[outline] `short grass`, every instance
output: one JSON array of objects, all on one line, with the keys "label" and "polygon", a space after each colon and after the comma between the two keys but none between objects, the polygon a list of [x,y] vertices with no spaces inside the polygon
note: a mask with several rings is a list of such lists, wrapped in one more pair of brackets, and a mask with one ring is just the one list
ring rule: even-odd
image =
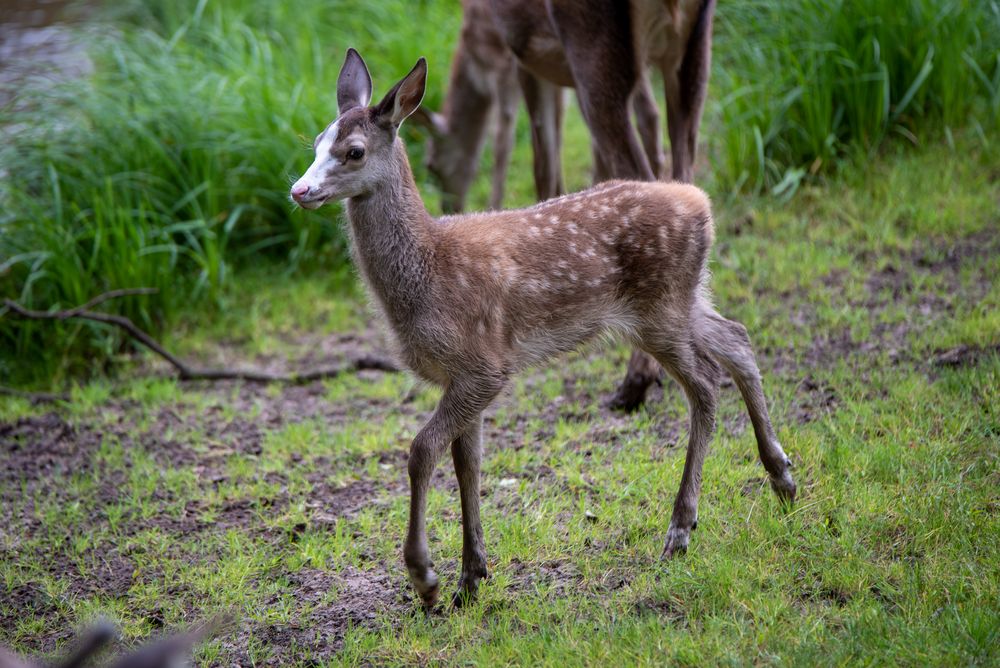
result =
[{"label": "short grass", "polygon": [[[82,383],[64,406],[34,406],[21,399],[0,398],[0,451],[8,461],[0,489],[8,521],[0,526],[0,642],[21,651],[49,653],[66,644],[69,631],[102,614],[120,623],[129,644],[223,608],[239,612],[238,627],[197,651],[202,665],[745,665],[996,665],[1000,660],[1000,286],[1000,162],[973,137],[953,151],[947,144],[882,155],[863,169],[805,189],[787,206],[768,199],[719,200],[714,280],[720,310],[747,323],[756,347],[779,436],[794,462],[801,495],[793,511],[783,513],[768,488],[736,391],[727,389],[706,467],[698,528],[687,556],[664,563],[659,556],[683,462],[686,408],[674,387],[634,417],[613,415],[600,406],[621,373],[627,351],[619,347],[590,349],[518,378],[487,419],[483,514],[492,577],[471,609],[425,617],[410,595],[400,554],[407,509],[405,458],[409,440],[432,409],[438,392],[402,375],[355,374],[301,388],[186,385],[160,376],[142,359],[123,380]],[[226,291],[225,317],[209,323],[193,308],[170,342],[187,354],[287,363],[356,334],[371,348],[382,345],[351,276],[315,274],[293,280],[263,268]],[[446,591],[455,585],[461,547],[460,508],[448,461],[441,463],[430,499],[431,548]]]}]

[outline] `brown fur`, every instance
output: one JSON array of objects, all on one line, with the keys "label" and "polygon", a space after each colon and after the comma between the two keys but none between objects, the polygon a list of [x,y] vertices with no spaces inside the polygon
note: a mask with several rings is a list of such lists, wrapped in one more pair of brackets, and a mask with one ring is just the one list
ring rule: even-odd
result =
[{"label": "brown fur", "polygon": [[[420,199],[396,126],[415,109],[427,72],[423,61],[374,108],[362,109],[354,100],[368,99],[365,90],[344,96],[337,127],[365,128],[329,144],[331,155],[343,155],[350,146],[366,146],[366,159],[333,164],[320,183],[292,189],[307,204],[346,197],[354,257],[368,286],[389,321],[406,363],[420,376],[445,390],[435,413],[413,441],[408,466],[411,483],[411,512],[404,554],[411,580],[427,605],[437,600],[438,582],[430,561],[425,528],[426,497],[432,472],[440,456],[451,447],[462,499],[464,541],[459,603],[474,592],[486,571],[485,549],[479,517],[479,477],[482,413],[515,373],[608,332],[623,335],[660,362],[685,390],[692,412],[688,454],[664,549],[668,556],[685,550],[696,520],[702,463],[712,434],[721,367],[732,373],[750,411],[762,460],[779,495],[791,500],[796,489],[769,419],[756,364],[744,326],[721,317],[711,306],[706,265],[714,233],[708,197],[696,187],[679,183],[608,181],[588,190],[517,210],[431,218]],[[343,68],[357,81],[363,60],[352,50]],[[307,175],[328,159],[317,150],[317,161]]]},{"label": "brown fur", "polygon": [[[564,193],[560,159],[563,86],[575,87],[593,142],[595,181],[618,178],[652,180],[659,177],[665,164],[659,132],[659,110],[654,102],[646,70],[650,64],[663,73],[674,180],[692,181],[698,127],[708,81],[714,0],[465,0],[462,30],[443,114],[424,111],[419,118],[434,131],[427,164],[442,184],[445,211],[461,210],[479,158],[488,110],[496,105],[507,122],[500,124],[495,144],[499,158],[494,166],[492,208],[501,206],[504,175],[510,153],[513,88],[510,52],[517,58],[517,76],[530,114],[536,190],[540,200]],[[647,389],[660,372],[655,363],[638,352],[630,361],[628,374],[611,405],[630,410],[641,404]],[[640,145],[630,118],[630,109],[635,115]],[[485,74],[490,63],[496,63],[493,77]],[[475,83],[488,80],[489,87]]]},{"label": "brown fur", "polygon": [[501,207],[504,195],[506,173],[513,147],[515,125],[519,94],[516,73],[516,61],[496,29],[487,0],[463,0],[463,22],[451,69],[448,91],[441,114],[420,108],[414,119],[432,132],[433,140],[427,144],[426,166],[442,186],[442,209],[448,212],[459,212],[464,209],[466,195],[477,172],[489,122],[494,121],[493,148],[494,158],[490,207],[496,209]]}]

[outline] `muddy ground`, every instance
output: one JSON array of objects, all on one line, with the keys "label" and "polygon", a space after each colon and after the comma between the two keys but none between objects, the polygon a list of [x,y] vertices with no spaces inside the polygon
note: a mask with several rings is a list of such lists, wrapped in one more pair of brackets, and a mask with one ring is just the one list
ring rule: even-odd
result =
[{"label": "muddy ground", "polygon": [[[258,457],[266,445],[264,432],[307,419],[321,418],[332,423],[395,412],[405,417],[405,424],[417,426],[427,411],[404,399],[328,401],[322,382],[277,388],[241,383],[194,384],[215,398],[204,411],[163,408],[140,422],[137,402],[113,397],[92,414],[78,415],[57,406],[0,425],[0,507],[19,510],[0,526],[1,561],[31,560],[45,565],[49,575],[67,584],[65,596],[127,597],[141,556],[109,546],[86,556],[94,567],[85,575],[61,553],[28,555],[15,537],[33,535],[43,522],[34,511],[37,500],[69,498],[62,480],[71,475],[92,473],[103,482],[96,491],[101,504],[114,505],[127,488],[127,469],[98,471],[103,465],[95,455],[105,437],[114,436],[126,449],[143,448],[163,467],[194,466],[203,485],[218,485],[227,481],[226,458],[235,452]],[[962,274],[1000,251],[1000,242],[991,230],[949,246],[924,244],[894,258],[867,277],[862,307],[870,310],[875,324],[882,309],[905,302],[909,318],[890,326],[874,325],[867,340],[854,341],[849,331],[817,331],[808,350],[758,348],[763,373],[795,387],[794,420],[817,421],[837,409],[837,391],[814,378],[816,370],[843,360],[865,374],[875,359],[885,355],[891,364],[913,366],[932,378],[944,366],[974,365],[986,356],[1000,354],[1000,341],[986,348],[963,346],[945,350],[919,351],[908,346],[910,335],[949,317],[958,303],[983,299],[994,279],[982,272],[976,281],[962,280]],[[286,592],[305,604],[317,604],[309,618],[291,626],[243,621],[221,641],[230,662],[247,665],[247,639],[251,635],[270,646],[275,664],[307,647],[318,658],[334,654],[349,627],[379,625],[379,614],[417,615],[400,561],[375,563],[365,571],[350,566],[335,572],[306,567],[284,576]],[[311,529],[331,525],[371,504],[407,494],[406,466],[408,434],[399,434],[397,442],[381,455],[378,464],[396,473],[376,481],[366,474],[368,462],[357,462],[353,483],[340,487],[328,484],[321,459],[312,477]],[[601,412],[589,439],[612,447],[634,427],[635,418],[607,411],[591,377],[566,375],[563,394],[556,401],[537,405],[533,416],[553,428],[558,420],[572,420],[579,406],[590,406]],[[171,534],[188,536],[237,530],[277,543],[308,529],[305,525],[268,528],[255,521],[259,510],[244,502],[225,506],[212,523],[204,521],[196,502],[179,517],[154,517],[147,521]],[[309,341],[300,365],[331,362],[362,353],[385,353],[385,340],[374,326],[364,332]],[[56,605],[42,587],[27,583],[7,592],[7,606],[0,606],[0,636],[12,634],[18,615],[26,611],[56,620]],[[529,588],[543,582],[557,588],[572,588],[580,577],[569,563],[550,563],[541,568],[514,568],[510,576],[515,588]],[[684,413],[658,410],[664,390],[656,388],[649,397],[654,428],[675,456],[678,437],[685,433]],[[811,328],[818,319],[806,293],[770,295],[774,314],[791,313],[802,328]],[[487,449],[523,447],[525,418],[498,427],[490,411],[484,435]],[[56,624],[28,645],[34,650],[46,654],[72,633]],[[950,289],[919,293],[917,279],[928,274],[945,280]],[[449,462],[441,462],[434,480],[436,487],[455,488]],[[268,501],[276,513],[293,500],[286,490]],[[743,414],[720,427],[738,433],[748,428]],[[831,275],[824,280],[828,289],[846,292],[843,276]],[[125,536],[149,525],[138,518],[124,519]],[[764,478],[747,480],[743,494],[760,493]],[[545,466],[528,473],[536,484],[547,484]],[[153,630],[165,625],[154,609],[147,616]],[[267,474],[279,486],[285,483],[281,471]],[[195,438],[213,445],[208,451],[193,446]],[[256,362],[272,368],[281,363],[267,358]],[[605,348],[586,352],[590,357],[609,354]],[[445,570],[454,569],[454,558],[439,565]],[[190,619],[198,618],[202,611],[190,609]],[[363,376],[376,378],[380,372],[364,371]]]}]

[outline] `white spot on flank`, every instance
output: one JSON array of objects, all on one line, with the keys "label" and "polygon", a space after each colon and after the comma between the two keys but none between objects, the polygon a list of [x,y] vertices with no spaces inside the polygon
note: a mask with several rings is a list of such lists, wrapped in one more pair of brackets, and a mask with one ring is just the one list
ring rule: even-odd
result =
[{"label": "white spot on flank", "polygon": [[530,234],[533,236],[539,236],[540,232],[539,228],[536,226],[531,226],[529,229]]},{"label": "white spot on flank", "polygon": [[568,228],[569,232],[574,235],[578,233],[578,228],[576,224],[572,222],[568,224]]},{"label": "white spot on flank", "polygon": [[555,225],[559,223],[559,218],[557,215],[553,215],[549,217],[549,223],[553,225]]}]

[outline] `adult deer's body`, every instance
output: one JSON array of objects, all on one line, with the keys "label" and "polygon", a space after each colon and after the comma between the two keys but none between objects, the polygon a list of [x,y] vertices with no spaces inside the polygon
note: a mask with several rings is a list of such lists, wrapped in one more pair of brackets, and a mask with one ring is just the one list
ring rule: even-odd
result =
[{"label": "adult deer's body", "polygon": [[463,21],[451,68],[448,91],[440,114],[421,107],[413,118],[431,131],[432,140],[428,143],[426,165],[439,183],[442,195],[442,210],[452,213],[464,211],[466,195],[476,175],[490,120],[496,124],[493,139],[493,166],[490,208],[499,209],[502,205],[507,170],[513,146],[516,115],[520,96],[515,58],[504,42],[494,23],[489,0],[463,0]]},{"label": "adult deer's body", "polygon": [[[659,113],[650,88],[646,70],[649,65],[662,71],[671,145],[671,175],[676,181],[691,182],[698,128],[708,82],[714,0],[465,0],[462,33],[456,54],[444,114],[425,112],[420,115],[432,133],[427,166],[441,181],[446,210],[461,210],[482,147],[485,119],[493,105],[499,109],[491,206],[497,209],[502,199],[502,184],[510,151],[513,95],[510,58],[497,43],[502,42],[516,56],[518,76],[531,119],[536,190],[540,201],[563,193],[560,155],[563,87],[575,87],[584,117],[591,132],[596,182],[614,178],[653,180],[659,177],[664,162],[659,132]],[[641,404],[659,369],[651,359],[638,351],[630,360],[628,373],[611,404],[630,411]],[[641,146],[629,112],[634,110]],[[488,63],[497,64],[491,73]]]},{"label": "adult deer's body", "polygon": [[337,86],[340,115],[316,140],[316,160],[290,193],[305,208],[317,208],[330,199],[346,199],[353,253],[361,273],[389,321],[406,362],[421,376],[445,390],[432,418],[414,439],[410,453],[411,509],[404,554],[411,580],[428,605],[436,600],[439,582],[431,567],[425,532],[426,497],[433,467],[450,446],[461,491],[464,545],[460,593],[474,593],[487,568],[479,511],[479,481],[482,413],[515,372],[606,332],[619,332],[658,359],[685,390],[692,412],[688,454],[664,549],[668,556],[685,549],[696,521],[702,464],[713,429],[721,364],[732,374],[748,405],[763,462],[778,493],[791,500],[795,490],[786,459],[771,427],[753,354],[744,327],[719,315],[709,303],[706,263],[714,233],[708,201],[703,192],[689,185],[614,181],[527,209],[434,219],[425,211],[396,129],[420,105],[427,70],[423,60],[374,107],[368,107],[372,81],[360,56],[350,49]]}]

